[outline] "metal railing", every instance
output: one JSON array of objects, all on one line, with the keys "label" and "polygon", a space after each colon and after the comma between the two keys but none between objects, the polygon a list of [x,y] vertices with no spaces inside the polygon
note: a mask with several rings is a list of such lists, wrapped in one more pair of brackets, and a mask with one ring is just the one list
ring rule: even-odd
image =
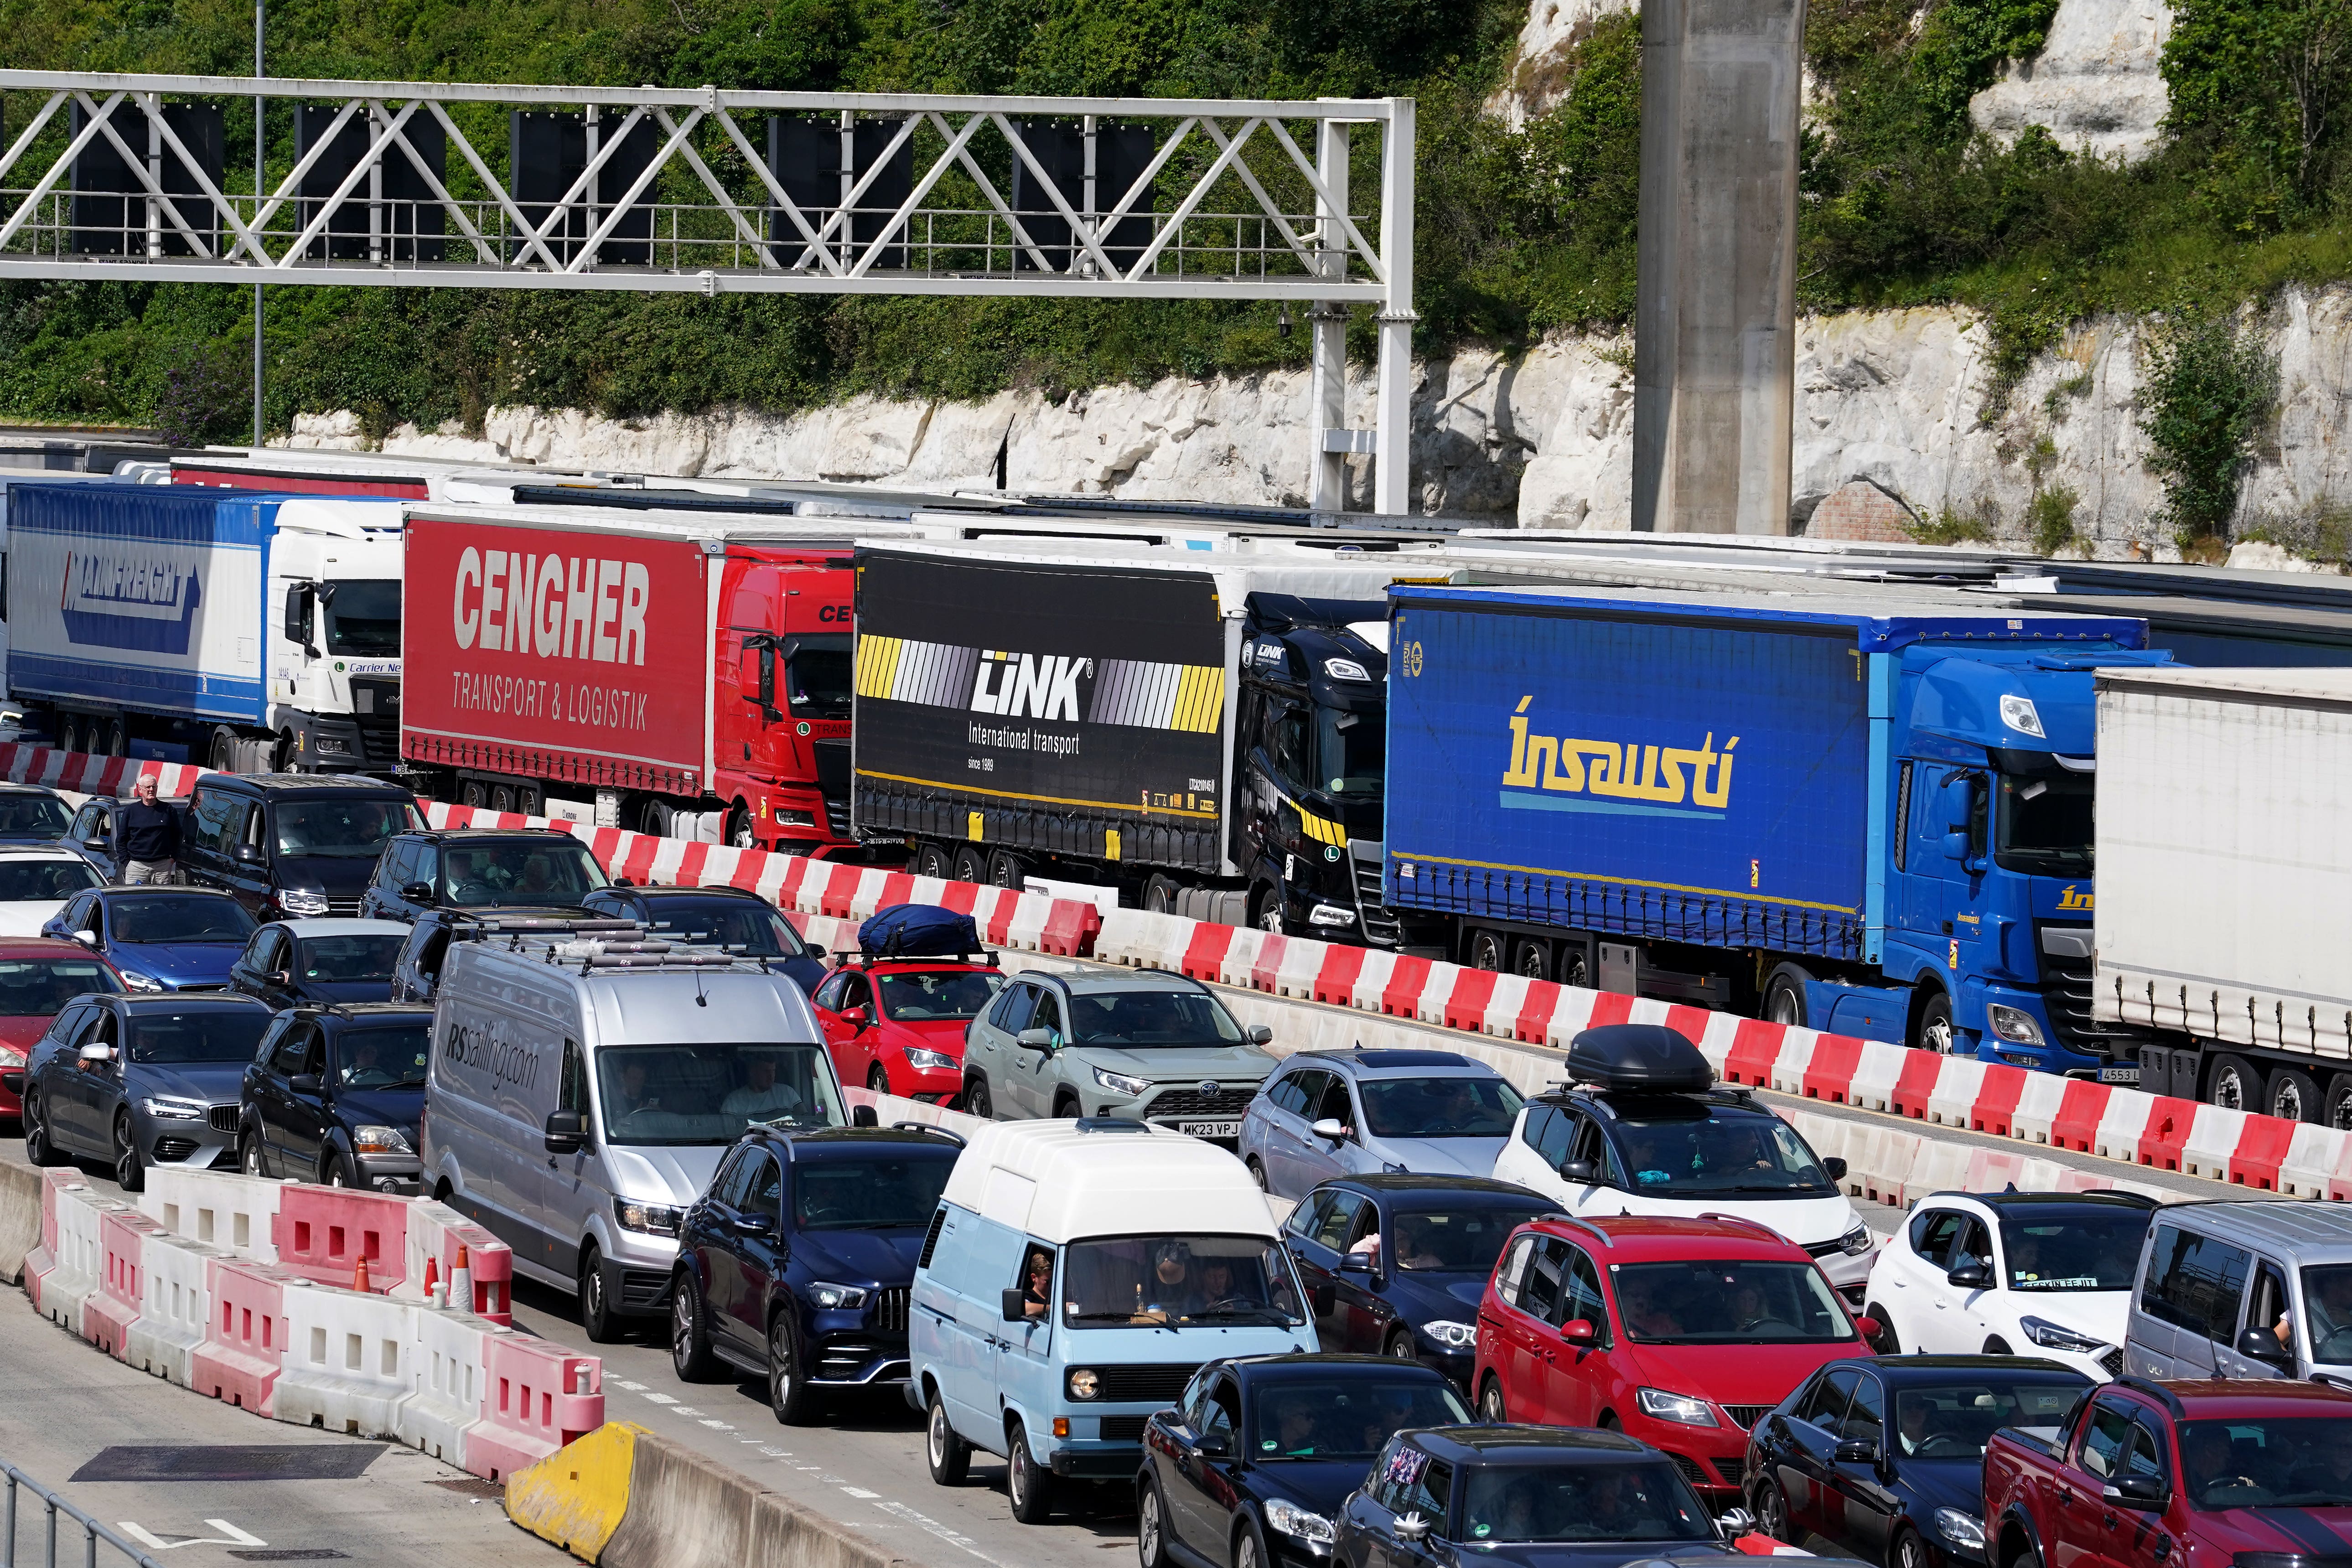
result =
[{"label": "metal railing", "polygon": [[101,1541],[138,1568],[163,1568],[157,1559],[11,1464],[0,1459],[0,1478],[5,1478],[5,1521],[0,1521],[0,1568],[30,1568],[37,1559],[32,1555],[18,1555],[21,1493],[28,1492],[45,1508],[45,1523],[37,1547],[39,1568],[57,1568],[68,1559],[60,1557],[60,1515],[79,1528],[81,1536],[79,1560],[84,1568],[97,1568]]}]

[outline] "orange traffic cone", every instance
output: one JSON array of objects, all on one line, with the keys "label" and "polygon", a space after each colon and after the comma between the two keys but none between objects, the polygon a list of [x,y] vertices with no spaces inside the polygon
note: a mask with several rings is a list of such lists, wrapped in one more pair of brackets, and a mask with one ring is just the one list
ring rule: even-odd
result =
[{"label": "orange traffic cone", "polygon": [[356,1260],[352,1288],[355,1292],[367,1293],[372,1292],[367,1259],[364,1254],[360,1254]]}]

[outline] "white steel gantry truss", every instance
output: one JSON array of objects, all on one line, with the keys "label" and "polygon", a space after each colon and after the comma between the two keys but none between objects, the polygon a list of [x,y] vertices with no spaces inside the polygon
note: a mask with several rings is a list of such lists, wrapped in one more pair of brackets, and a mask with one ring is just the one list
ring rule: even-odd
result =
[{"label": "white steel gantry truss", "polygon": [[[1311,327],[1309,505],[1334,512],[1345,506],[1347,455],[1371,453],[1376,512],[1407,511],[1414,123],[1412,100],[1230,100],[763,92],[0,71],[0,89],[46,95],[0,153],[0,278],[721,293],[793,292],[1265,300],[1301,305]],[[308,107],[303,149],[274,185],[258,192],[167,106],[231,100]],[[567,188],[518,195],[502,140],[509,111],[576,111],[584,136]],[[1347,307],[1371,306],[1380,324],[1374,427],[1348,429],[1344,406]],[[768,116],[840,125],[840,164],[810,173],[771,166]],[[1351,132],[1376,128],[1378,181],[1351,179]],[[1124,129],[1125,158],[1097,160],[1097,127]],[[82,159],[106,165],[99,200],[75,184]],[[1060,158],[1045,155],[1036,122],[1061,128]],[[1369,212],[1351,207],[1351,191],[1378,191]]]}]

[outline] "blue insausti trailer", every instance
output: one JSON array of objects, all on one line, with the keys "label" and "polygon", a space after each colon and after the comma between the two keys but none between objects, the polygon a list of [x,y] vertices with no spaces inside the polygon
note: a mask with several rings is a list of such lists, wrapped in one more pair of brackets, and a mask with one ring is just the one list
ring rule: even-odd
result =
[{"label": "blue insausti trailer", "polygon": [[1468,963],[1748,1013],[1813,1028],[2130,1081],[2130,1047],[2092,1019],[2091,996],[2093,669],[2163,662],[2137,619],[1791,595],[1428,585],[1392,588],[1383,893],[1414,942],[1444,945]]}]

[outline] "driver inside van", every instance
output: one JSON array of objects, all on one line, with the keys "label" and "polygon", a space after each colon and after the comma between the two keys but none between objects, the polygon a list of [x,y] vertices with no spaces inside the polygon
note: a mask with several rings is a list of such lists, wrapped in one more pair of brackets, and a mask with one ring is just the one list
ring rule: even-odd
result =
[{"label": "driver inside van", "polygon": [[722,1102],[721,1110],[730,1115],[739,1115],[749,1121],[761,1121],[787,1115],[798,1110],[803,1100],[798,1092],[779,1081],[779,1064],[772,1056],[753,1055],[746,1062],[747,1084],[730,1092]]}]

